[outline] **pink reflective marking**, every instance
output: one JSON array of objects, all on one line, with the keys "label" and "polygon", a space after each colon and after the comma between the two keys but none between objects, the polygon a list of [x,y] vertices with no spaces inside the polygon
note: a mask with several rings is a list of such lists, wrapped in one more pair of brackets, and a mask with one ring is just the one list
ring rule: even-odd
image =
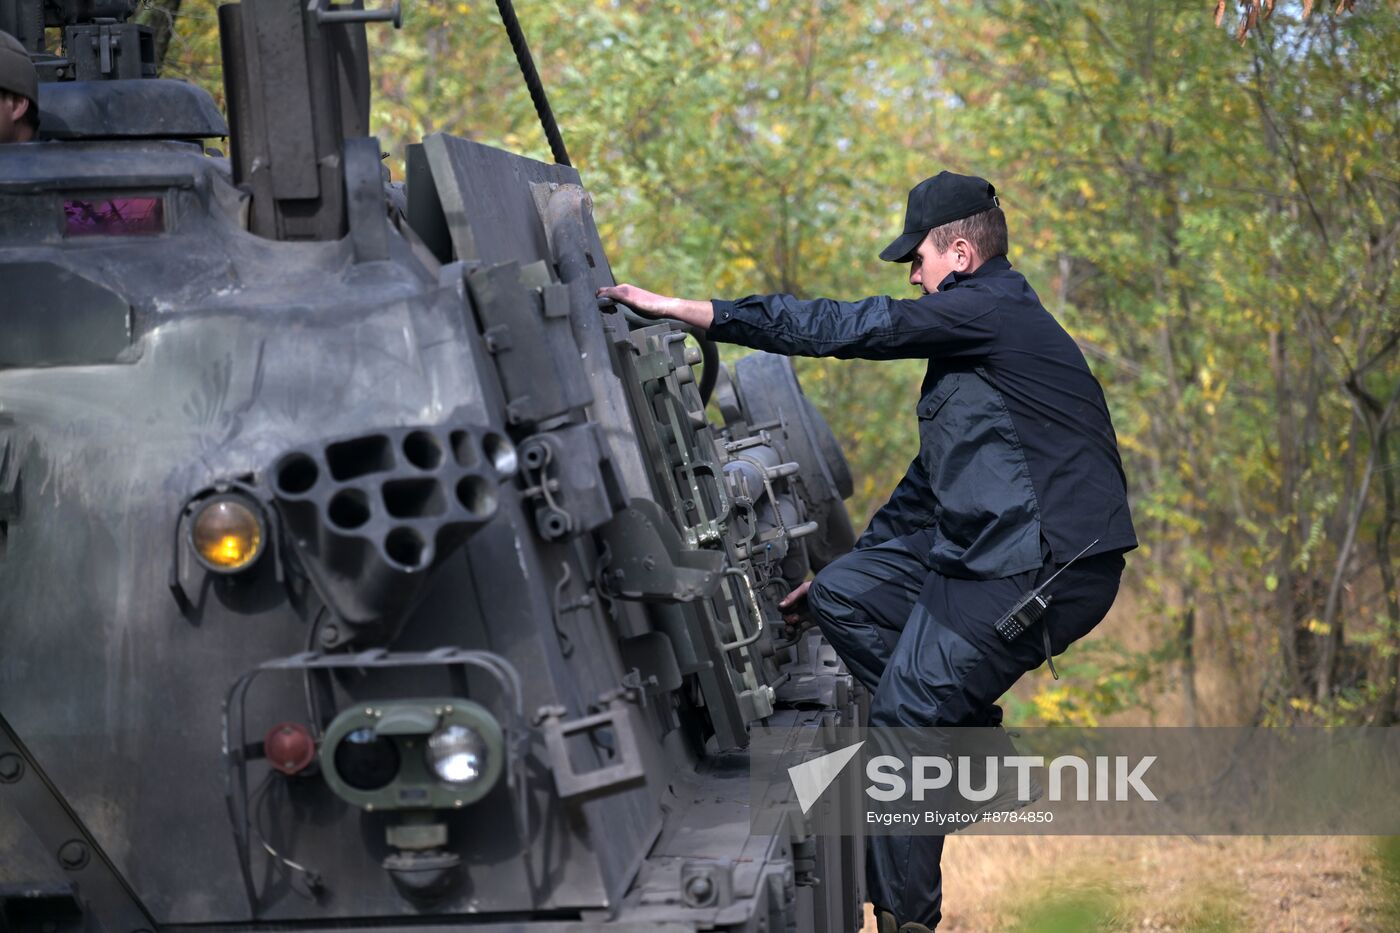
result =
[{"label": "pink reflective marking", "polygon": [[163,200],[158,197],[121,197],[104,199],[64,199],[65,236],[108,235],[137,235],[158,234],[164,232]]}]

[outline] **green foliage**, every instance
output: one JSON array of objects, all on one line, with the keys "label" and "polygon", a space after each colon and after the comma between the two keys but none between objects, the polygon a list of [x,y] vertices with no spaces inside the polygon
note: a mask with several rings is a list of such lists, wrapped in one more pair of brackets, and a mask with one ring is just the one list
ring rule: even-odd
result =
[{"label": "green foliage", "polygon": [[1139,922],[1142,911],[1130,892],[1124,890],[1121,879],[1072,877],[1050,889],[1020,896],[1021,907],[1011,928],[1014,933],[1110,933],[1148,928],[1179,930],[1189,933],[1234,933],[1245,928],[1237,905],[1238,893],[1208,882],[1172,906],[1167,915]]},{"label": "green foliage", "polygon": [[222,77],[216,3],[212,0],[158,0],[143,6],[139,20],[158,29],[165,23],[173,26],[163,60],[161,77],[185,80],[199,85],[211,93],[222,110],[225,106]]},{"label": "green foliage", "polygon": [[1076,648],[1057,663],[1061,678],[1053,681],[1045,668],[1032,677],[1033,693],[1028,701],[1011,694],[1004,698],[1008,721],[1033,725],[1097,726],[1104,717],[1131,710],[1153,711],[1152,684],[1155,677],[1172,655],[1174,646],[1169,643],[1149,652],[1131,651],[1112,639],[1095,639]]},{"label": "green foliage", "polygon": [[1035,909],[1012,928],[1018,933],[1083,933],[1087,930],[1108,930],[1113,915],[1111,902],[1104,898],[1093,898],[1081,896],[1050,899],[1042,904],[1037,904]]},{"label": "green foliage", "polygon": [[1381,918],[1392,928],[1400,927],[1400,837],[1383,837],[1377,841],[1377,858],[1381,875]]},{"label": "green foliage", "polygon": [[1076,891],[1068,894],[1048,895],[1037,900],[1033,907],[1024,911],[1022,916],[1013,929],[1018,933],[1082,933],[1111,930],[1114,909],[1112,900],[1100,892]]}]

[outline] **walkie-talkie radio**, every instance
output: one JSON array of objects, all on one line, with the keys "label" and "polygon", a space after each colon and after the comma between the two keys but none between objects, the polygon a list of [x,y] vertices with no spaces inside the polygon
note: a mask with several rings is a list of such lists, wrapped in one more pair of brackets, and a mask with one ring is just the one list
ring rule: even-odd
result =
[{"label": "walkie-talkie radio", "polygon": [[[1042,593],[1061,573],[1081,557],[1101,539],[1096,538],[1060,568],[1047,580],[1019,599],[1012,608],[994,624],[995,631],[1004,642],[1011,643],[1020,637],[1033,625],[1042,619],[1050,604],[1053,595]],[[1042,630],[1045,646],[1046,659],[1053,676],[1059,679],[1051,657],[1049,632],[1047,628]]]}]

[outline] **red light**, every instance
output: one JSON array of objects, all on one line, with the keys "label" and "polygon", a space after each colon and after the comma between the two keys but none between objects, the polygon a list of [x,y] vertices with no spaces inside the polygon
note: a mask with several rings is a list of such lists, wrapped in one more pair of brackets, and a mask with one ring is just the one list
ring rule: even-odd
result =
[{"label": "red light", "polygon": [[295,775],[306,769],[315,758],[315,741],[305,726],[294,722],[286,722],[273,727],[266,735],[264,742],[264,750],[266,757],[273,768],[286,775]]}]

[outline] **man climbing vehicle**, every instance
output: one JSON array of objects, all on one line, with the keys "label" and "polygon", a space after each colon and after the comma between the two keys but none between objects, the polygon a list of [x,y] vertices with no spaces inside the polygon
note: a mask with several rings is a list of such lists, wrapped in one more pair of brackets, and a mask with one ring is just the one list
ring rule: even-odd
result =
[{"label": "man climbing vehicle", "polygon": [[[918,403],[919,454],[852,549],[782,600],[786,622],[815,621],[855,676],[872,692],[871,727],[998,726],[1002,716],[996,702],[1019,678],[1088,633],[1106,615],[1117,593],[1125,552],[1137,546],[1127,501],[1126,483],[1104,394],[1074,342],[1007,259],[1006,221],[993,187],[984,179],[944,172],[923,181],[910,191],[903,233],[880,254],[883,260],[910,264],[909,281],[923,292],[913,299],[874,297],[852,302],[771,295],[705,302],[661,296],[627,284],[601,289],[598,294],[650,316],[676,319],[706,331],[708,338],[788,355],[886,360],[912,357],[929,360]],[[882,931],[933,929],[940,919],[942,836],[871,836],[867,856],[867,885]],[[1019,599],[1064,568],[1046,590],[1052,599],[1043,616],[1020,632],[996,629]]]}]

